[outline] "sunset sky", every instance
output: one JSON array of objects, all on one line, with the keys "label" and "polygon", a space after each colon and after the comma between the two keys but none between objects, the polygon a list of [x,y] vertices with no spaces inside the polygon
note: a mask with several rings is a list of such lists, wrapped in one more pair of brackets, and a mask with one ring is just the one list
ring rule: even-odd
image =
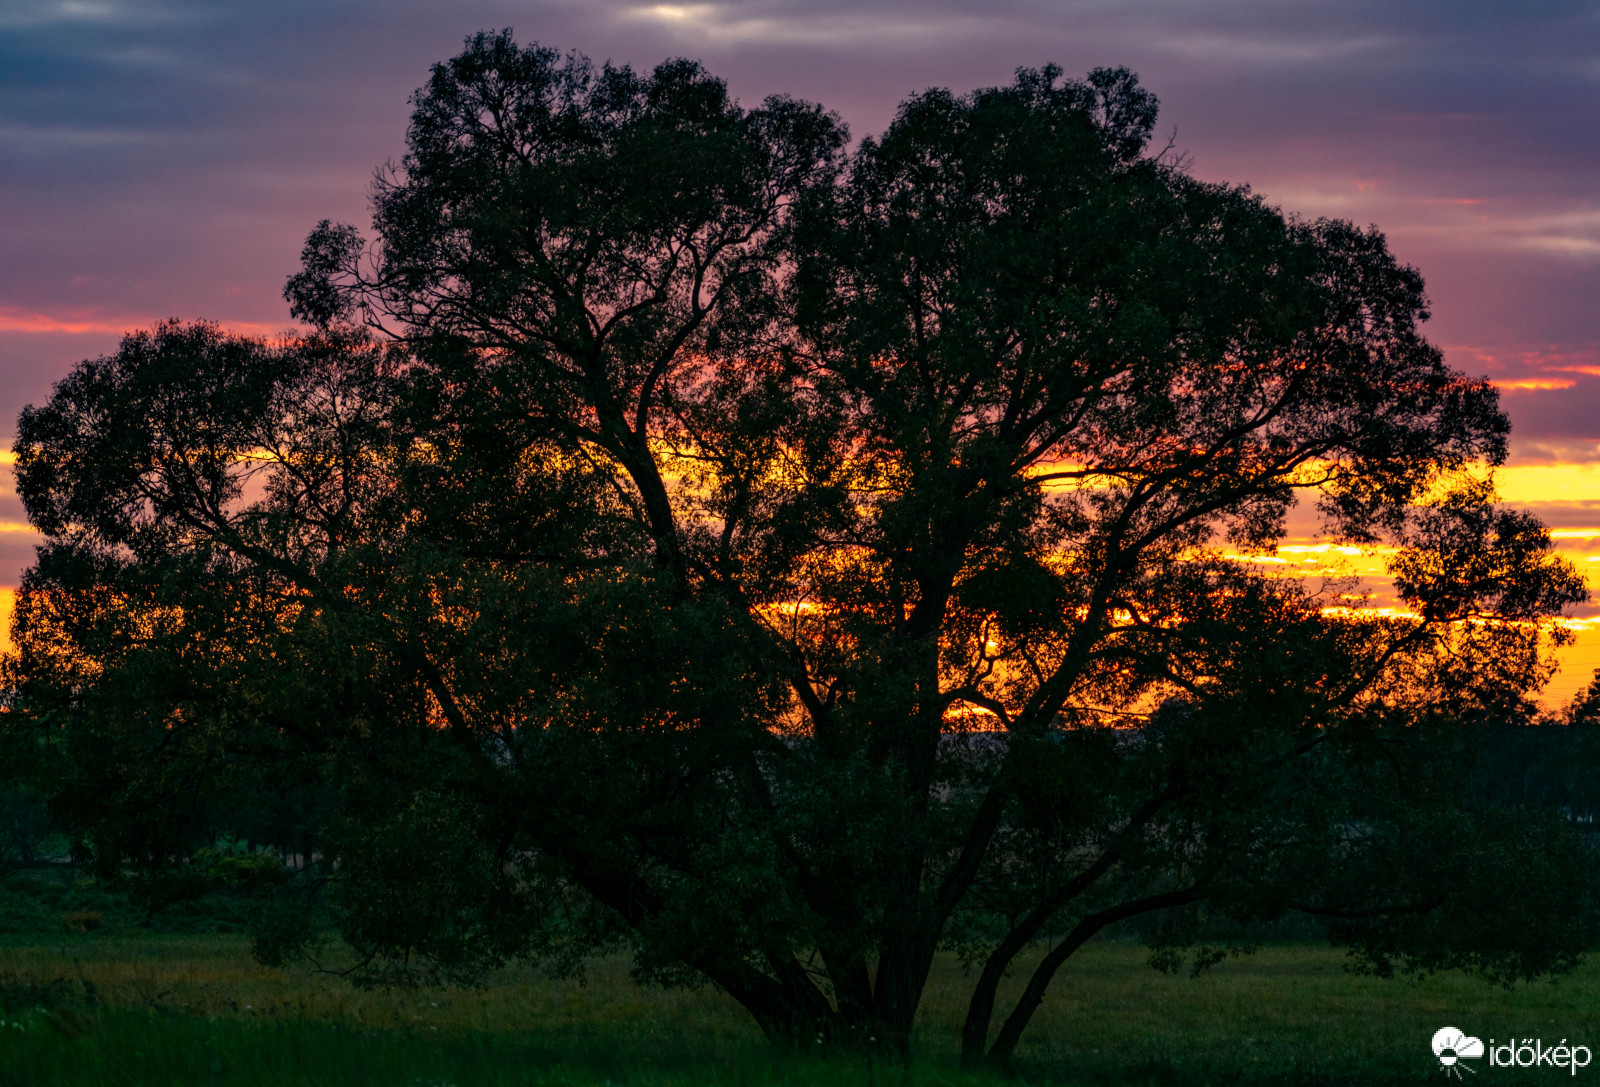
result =
[{"label": "sunset sky", "polygon": [[[748,102],[778,91],[819,100],[843,114],[857,136],[881,130],[901,98],[936,84],[962,91],[1008,81],[1015,68],[1054,61],[1074,75],[1100,65],[1129,65],[1163,101],[1159,133],[1189,155],[1198,177],[1248,183],[1286,211],[1379,225],[1400,257],[1425,273],[1434,307],[1430,333],[1456,367],[1497,381],[1514,424],[1512,464],[1500,476],[1506,499],[1537,509],[1600,588],[1600,2],[1417,0],[1412,3],[1152,0],[847,3],[826,0],[666,4],[573,0],[541,2],[0,0],[0,434],[8,448],[19,409],[40,400],[75,361],[113,349],[120,332],[166,317],[209,318],[245,332],[273,332],[289,324],[280,291],[311,225],[325,217],[366,225],[365,194],[374,167],[402,153],[409,93],[474,30],[513,27],[518,37],[646,68],[671,55],[699,58]],[[9,485],[0,500],[0,586],[15,585],[35,541]],[[1600,632],[1588,630],[1546,697],[1558,702],[1585,683],[1600,660]]]}]

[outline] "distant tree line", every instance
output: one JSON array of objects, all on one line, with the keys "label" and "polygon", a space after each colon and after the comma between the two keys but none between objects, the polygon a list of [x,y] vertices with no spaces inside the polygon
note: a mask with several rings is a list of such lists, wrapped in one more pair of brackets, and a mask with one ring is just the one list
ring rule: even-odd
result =
[{"label": "distant tree line", "polygon": [[1600,813],[1600,683],[1591,683],[1566,706],[1546,713],[1525,713],[1484,724],[1473,752],[1472,770],[1466,779],[1473,800],[1493,806],[1555,812],[1588,835],[1600,834],[1596,818]]}]

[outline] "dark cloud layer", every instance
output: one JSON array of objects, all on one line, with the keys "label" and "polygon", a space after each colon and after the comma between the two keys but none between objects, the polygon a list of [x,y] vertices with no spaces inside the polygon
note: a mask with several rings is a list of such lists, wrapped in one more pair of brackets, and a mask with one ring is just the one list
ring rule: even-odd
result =
[{"label": "dark cloud layer", "polygon": [[[1102,64],[1129,64],[1163,100],[1163,123],[1203,177],[1248,182],[1288,210],[1377,223],[1430,280],[1436,338],[1464,368],[1511,380],[1559,366],[1600,366],[1595,301],[1600,262],[1600,3],[1427,1],[1414,3],[1148,0],[845,3],[841,0],[738,0],[726,3],[520,2],[411,3],[341,0],[235,3],[188,0],[0,0],[0,430],[75,360],[113,345],[118,327],[167,315],[204,316],[266,329],[287,321],[279,290],[310,224],[325,216],[364,223],[366,186],[376,165],[402,152],[408,93],[473,30],[512,26],[521,37],[645,67],[673,54],[700,57],[749,101],[779,90],[820,100],[843,113],[858,134],[883,127],[902,97],[936,83],[962,89],[1007,80],[1015,67],[1055,61],[1074,73]],[[1600,382],[1584,381],[1547,406],[1541,395],[1508,399],[1527,451],[1600,441]]]}]

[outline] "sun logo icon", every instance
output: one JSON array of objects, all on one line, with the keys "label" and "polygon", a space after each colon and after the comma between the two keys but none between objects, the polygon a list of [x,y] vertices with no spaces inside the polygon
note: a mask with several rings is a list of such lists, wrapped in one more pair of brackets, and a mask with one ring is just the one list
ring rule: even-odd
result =
[{"label": "sun logo icon", "polygon": [[1484,1044],[1479,1038],[1466,1035],[1457,1028],[1447,1026],[1437,1031],[1432,1038],[1432,1051],[1439,1061],[1441,1069],[1446,1075],[1461,1079],[1461,1070],[1476,1074],[1476,1070],[1459,1062],[1464,1059],[1478,1059],[1484,1055]]}]

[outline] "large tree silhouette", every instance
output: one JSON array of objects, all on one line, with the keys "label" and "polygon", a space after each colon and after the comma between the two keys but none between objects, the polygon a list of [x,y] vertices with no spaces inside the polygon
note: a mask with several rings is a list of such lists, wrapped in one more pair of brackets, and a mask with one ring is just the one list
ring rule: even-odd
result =
[{"label": "large tree silhouette", "polygon": [[[309,334],[271,346],[176,322],[128,337],[116,355],[84,363],[19,424],[18,489],[48,543],[22,589],[9,731],[48,747],[56,807],[107,872],[179,869],[219,799],[282,783],[321,783],[340,797],[292,891],[323,900],[368,977],[451,976],[518,956],[562,960],[622,938],[647,977],[715,982],[776,1038],[904,1047],[936,952],[954,948],[978,965],[962,1044],[968,1060],[1007,1062],[1046,988],[1074,949],[1113,922],[1158,913],[1167,954],[1193,940],[1202,911],[1266,920],[1296,909],[1325,917],[1370,968],[1472,966],[1502,979],[1568,967],[1589,935],[1584,851],[1559,825],[1466,802],[1460,779],[1472,723],[1515,707],[1547,674],[1545,621],[1584,592],[1535,519],[1496,506],[1486,470],[1504,457],[1507,424],[1490,386],[1452,371],[1422,335],[1423,285],[1371,229],[1288,218],[1243,188],[1202,183],[1147,147],[1157,103],[1124,69],[1070,81],[1048,66],[971,95],[925,92],[853,151],[833,114],[784,97],[745,110],[696,64],[673,60],[646,76],[480,34],[417,93],[405,158],[374,189],[375,239],[323,222],[286,294]],[[1265,562],[1298,496],[1317,505],[1330,540],[1387,547],[1404,615],[1352,609],[1347,582],[1287,577]],[[290,897],[264,923],[263,954],[290,955],[311,935]],[[1032,969],[1019,1002],[997,1009],[1000,977],[1022,958]],[[1496,873],[1511,855],[1527,882],[1514,896]]]}]

